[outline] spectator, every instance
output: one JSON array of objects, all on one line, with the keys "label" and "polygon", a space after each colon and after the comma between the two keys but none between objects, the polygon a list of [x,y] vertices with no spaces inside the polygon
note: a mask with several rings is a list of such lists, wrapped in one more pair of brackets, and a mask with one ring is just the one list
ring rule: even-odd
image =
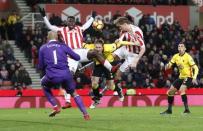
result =
[{"label": "spectator", "polygon": [[15,70],[15,65],[13,64],[11,64],[9,70],[8,69],[9,75],[9,80],[11,80],[13,75],[15,74],[16,68]]},{"label": "spectator", "polygon": [[29,74],[22,65],[21,65],[19,69],[19,75],[18,73],[19,77],[18,75],[19,79],[19,82],[18,80],[19,86],[20,86],[24,89],[28,88],[26,87],[32,84],[31,78],[30,78]]},{"label": "spectator", "polygon": [[32,45],[32,50],[31,48],[32,56],[32,66],[35,67],[37,66],[38,62],[38,50],[36,46],[34,45]]},{"label": "spectator", "polygon": [[52,25],[61,26],[62,25],[62,21],[60,17],[57,15],[54,14],[56,13],[53,13],[50,18],[49,20]]},{"label": "spectator", "polygon": [[5,18],[0,18],[0,35],[2,38],[0,39],[6,39],[6,26],[7,22]]},{"label": "spectator", "polygon": [[18,70],[22,64],[21,64],[19,60],[17,59],[15,62],[15,69]]},{"label": "spectator", "polygon": [[1,65],[0,69],[4,64],[5,66],[6,60],[6,58],[4,53],[3,50],[0,49],[0,67]]},{"label": "spectator", "polygon": [[8,17],[8,36],[10,40],[14,40],[15,38],[15,34],[12,32],[15,32],[14,28],[16,23],[20,20],[20,17],[14,9]]},{"label": "spectator", "polygon": [[155,86],[151,79],[150,78],[146,78],[144,83],[143,86],[145,88],[149,88],[150,89],[154,87],[155,87]]},{"label": "spectator", "polygon": [[5,52],[5,57],[7,58],[5,58],[8,62],[8,60],[11,61],[15,61],[15,57],[14,56],[11,48],[7,48]]},{"label": "spectator", "polygon": [[5,66],[2,66],[1,69],[0,73],[0,77],[2,80],[3,81],[8,81],[9,79],[9,74]]}]

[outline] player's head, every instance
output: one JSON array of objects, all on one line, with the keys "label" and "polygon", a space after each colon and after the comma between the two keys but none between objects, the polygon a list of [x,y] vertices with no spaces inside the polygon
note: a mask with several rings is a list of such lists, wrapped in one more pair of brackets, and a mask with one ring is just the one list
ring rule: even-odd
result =
[{"label": "player's head", "polygon": [[95,50],[96,50],[100,53],[104,52],[103,51],[103,47],[104,41],[100,39],[96,40],[95,39],[94,45],[95,43]]},{"label": "player's head", "polygon": [[129,31],[130,27],[129,28],[129,24],[131,24],[131,23],[128,18],[124,17],[118,17],[114,22],[114,24],[118,27],[120,28],[118,29],[125,31]]},{"label": "player's head", "polygon": [[73,29],[75,26],[75,17],[73,16],[68,16],[67,21],[67,26],[71,29]]},{"label": "player's head", "polygon": [[178,50],[180,55],[183,55],[185,53],[186,49],[185,44],[182,42],[181,41],[178,45]]},{"label": "player's head", "polygon": [[58,33],[53,31],[49,31],[47,37],[48,40],[58,40]]}]

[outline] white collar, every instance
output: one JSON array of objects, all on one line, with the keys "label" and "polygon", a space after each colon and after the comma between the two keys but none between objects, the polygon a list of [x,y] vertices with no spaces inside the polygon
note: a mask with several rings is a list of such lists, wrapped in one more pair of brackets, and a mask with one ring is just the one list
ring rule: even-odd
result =
[{"label": "white collar", "polygon": [[49,42],[56,41],[58,40],[53,39],[51,40],[49,40]]}]

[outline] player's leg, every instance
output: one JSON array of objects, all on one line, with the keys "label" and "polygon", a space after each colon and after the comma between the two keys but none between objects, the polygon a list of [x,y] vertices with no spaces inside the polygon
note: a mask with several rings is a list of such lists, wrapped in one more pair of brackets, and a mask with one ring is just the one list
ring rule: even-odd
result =
[{"label": "player's leg", "polygon": [[74,99],[75,102],[77,106],[83,114],[85,120],[89,120],[90,118],[87,112],[83,102],[80,96],[75,92],[75,88],[76,86],[74,81],[73,78],[66,78],[66,80],[62,83],[64,84],[62,84],[67,93],[71,94],[71,95]]},{"label": "player's leg", "polygon": [[102,65],[110,71],[112,72],[116,72],[120,65],[119,64],[114,66],[112,66],[110,62],[106,59],[104,58],[102,53],[100,53],[97,51],[93,49],[94,50],[89,50],[87,54],[87,58],[90,59],[96,58]]},{"label": "player's leg", "polygon": [[171,87],[167,92],[167,97],[168,95],[167,99],[168,97],[168,106],[167,110],[159,114],[172,114],[172,107],[174,102],[174,98],[175,92],[178,90],[172,86]]},{"label": "player's leg", "polygon": [[105,71],[105,76],[107,80],[106,82],[108,89],[111,89],[112,91],[116,91],[118,95],[119,99],[119,101],[122,101],[120,102],[124,101],[124,95],[123,94],[121,85],[118,80],[119,80],[121,79],[117,79],[120,75],[120,78],[122,73],[121,73],[119,69],[116,73],[116,77],[118,84],[117,82],[116,84],[118,85],[115,85],[113,74],[111,72]]},{"label": "player's leg", "polygon": [[180,79],[176,79],[172,84],[170,88],[167,92],[168,98],[168,109],[166,111],[159,113],[162,114],[172,114],[172,108],[174,101],[174,96],[176,92],[180,87],[182,83],[182,80]]},{"label": "player's leg", "polygon": [[190,78],[186,78],[183,82],[183,83],[180,88],[181,89],[179,89],[183,104],[184,104],[185,109],[183,113],[187,113],[186,114],[190,113],[190,111],[188,105],[188,101],[186,93],[187,87],[189,87],[191,84],[192,79]]},{"label": "player's leg", "polygon": [[[74,60],[70,58],[68,58],[68,62],[69,70],[71,71],[72,75],[74,75],[77,69],[79,62]],[[66,109],[71,107],[71,95],[69,94],[64,90],[63,92],[65,101],[65,103],[62,107],[62,109]]]},{"label": "player's leg", "polygon": [[121,75],[122,73],[119,69],[116,74],[115,80],[114,84],[115,82],[115,87],[114,91],[116,91],[118,93],[119,101],[122,101],[120,102],[124,101],[124,97],[121,84]]},{"label": "player's leg", "polygon": [[125,60],[123,64],[122,63],[119,69],[118,69],[115,75],[115,90],[118,94],[119,98],[120,101],[124,101],[124,96],[122,90],[121,82],[121,78],[122,74],[128,70],[129,68],[129,66],[133,60],[133,57],[125,57]]},{"label": "player's leg", "polygon": [[80,110],[83,114],[83,116],[85,120],[89,120],[90,118],[89,114],[87,112],[83,102],[80,96],[74,91],[75,92],[71,93],[71,95],[74,99],[75,102]]},{"label": "player's leg", "polygon": [[[93,75],[91,80],[92,82],[92,89],[93,97],[92,98],[93,102],[90,106],[91,109],[95,108],[99,103],[100,105],[100,100],[99,85],[99,81],[100,77],[94,76]],[[92,74],[95,75],[95,73]],[[96,71],[95,69],[94,72]]]},{"label": "player's leg", "polygon": [[64,95],[65,103],[63,107],[62,105],[62,109],[72,108],[71,107],[71,95],[67,93],[66,92],[63,88],[62,91]]},{"label": "player's leg", "polygon": [[49,84],[49,79],[45,76],[44,76],[41,81],[41,84],[43,88],[43,91],[46,97],[52,106],[53,107],[53,111],[48,115],[51,117],[52,117],[59,113],[60,113],[60,109],[57,104],[55,98],[52,93],[51,88],[52,86],[50,82]]}]

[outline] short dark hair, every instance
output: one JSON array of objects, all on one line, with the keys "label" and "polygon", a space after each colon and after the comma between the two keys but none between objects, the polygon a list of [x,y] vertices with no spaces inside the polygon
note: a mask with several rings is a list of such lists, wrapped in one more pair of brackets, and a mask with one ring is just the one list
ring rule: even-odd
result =
[{"label": "short dark hair", "polygon": [[103,46],[104,42],[102,39],[97,39],[97,41],[96,39],[94,43],[97,44],[102,44]]},{"label": "short dark hair", "polygon": [[178,43],[180,44],[184,44],[182,45],[186,46],[184,42],[182,41],[180,42]]}]

